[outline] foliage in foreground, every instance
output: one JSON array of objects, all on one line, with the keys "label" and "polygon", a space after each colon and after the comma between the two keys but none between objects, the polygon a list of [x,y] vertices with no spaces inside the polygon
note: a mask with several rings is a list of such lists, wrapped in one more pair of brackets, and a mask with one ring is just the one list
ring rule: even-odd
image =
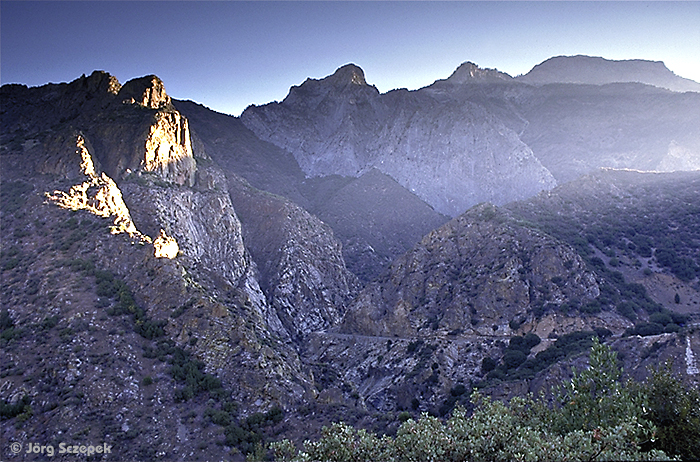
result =
[{"label": "foliage in foreground", "polygon": [[[621,372],[616,361],[616,353],[594,339],[590,357],[590,367],[580,373],[575,371],[571,382],[555,390],[554,403],[548,403],[544,398],[516,397],[506,404],[474,393],[471,399],[476,406],[472,415],[468,416],[463,408],[457,408],[446,422],[424,413],[418,420],[409,419],[399,429],[394,437],[386,436],[381,437],[339,422],[324,428],[322,437],[317,441],[305,441],[303,451],[298,451],[292,442],[285,440],[271,444],[277,461],[336,461],[340,462],[383,461],[482,461],[487,460],[524,461],[669,460],[668,456],[658,448],[669,449],[669,445],[659,444],[657,433],[677,434],[675,430],[667,426],[656,429],[654,414],[660,407],[659,397],[661,393],[676,393],[684,387],[670,376],[670,371],[655,371],[649,384],[620,383]],[[682,432],[697,431],[700,425],[691,415],[686,415]],[[688,407],[675,406],[692,414]],[[685,458],[691,455],[670,451]]]}]

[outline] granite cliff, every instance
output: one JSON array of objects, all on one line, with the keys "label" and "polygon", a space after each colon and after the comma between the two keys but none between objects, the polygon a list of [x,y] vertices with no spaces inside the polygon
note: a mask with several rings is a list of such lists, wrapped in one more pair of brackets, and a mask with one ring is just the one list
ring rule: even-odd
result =
[{"label": "granite cliff", "polygon": [[[310,177],[333,175],[359,176],[373,167],[390,176],[441,213],[453,216],[482,201],[500,203],[534,194],[555,185],[555,180],[513,132],[482,106],[463,101],[454,101],[448,93],[433,91],[411,92],[400,90],[381,95],[374,87],[367,84],[361,69],[353,65],[340,67],[333,75],[321,80],[308,80],[298,87],[293,87],[284,102],[246,109],[241,117],[245,125],[259,137],[291,152],[306,175]],[[513,189],[506,188],[505,184],[514,185]]]}]

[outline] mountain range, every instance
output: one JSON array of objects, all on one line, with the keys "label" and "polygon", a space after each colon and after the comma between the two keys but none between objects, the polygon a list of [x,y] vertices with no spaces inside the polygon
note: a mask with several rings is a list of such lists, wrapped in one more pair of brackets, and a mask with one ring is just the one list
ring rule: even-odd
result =
[{"label": "mountain range", "polygon": [[[0,430],[5,441],[50,441],[60,432],[76,441],[113,442],[115,459],[212,460],[254,452],[258,443],[288,437],[300,441],[319,432],[322,425],[339,420],[381,432],[396,430],[402,412],[444,415],[466,398],[465,389],[478,386],[497,398],[537,391],[570,376],[570,365],[582,366],[591,336],[597,336],[617,350],[629,376],[644,377],[647,367],[675,357],[674,372],[697,384],[698,322],[700,318],[700,84],[678,77],[660,63],[575,56],[550,58],[518,78],[466,62],[444,79],[422,89],[379,92],[353,63],[291,88],[284,101],[249,107],[238,117],[221,114],[196,103],[172,99],[156,75],[123,83],[102,70],[66,83],[31,88],[13,84],[0,88],[1,236],[2,306],[0,313]],[[509,348],[527,341],[527,351]]]}]

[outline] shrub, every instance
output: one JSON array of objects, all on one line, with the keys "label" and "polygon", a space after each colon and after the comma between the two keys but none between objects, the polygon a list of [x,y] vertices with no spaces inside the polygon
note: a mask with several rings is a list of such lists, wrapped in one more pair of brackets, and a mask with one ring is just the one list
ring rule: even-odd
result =
[{"label": "shrub", "polygon": [[580,307],[579,309],[581,313],[591,314],[595,314],[601,312],[602,309],[601,304],[599,300],[593,300],[593,301],[587,304]]},{"label": "shrub", "polygon": [[453,396],[459,396],[463,395],[466,391],[466,387],[462,384],[458,384],[450,390],[450,394]]},{"label": "shrub", "polygon": [[0,331],[14,327],[14,323],[7,309],[0,311]]},{"label": "shrub", "polygon": [[6,402],[0,402],[0,419],[9,419],[20,415],[26,412],[30,409],[31,398],[26,395],[19,400],[14,404],[10,404]]},{"label": "shrub", "polygon": [[527,354],[522,351],[518,350],[507,350],[503,357],[503,364],[509,369],[514,369],[521,365],[527,358]]},{"label": "shrub", "polygon": [[647,336],[656,335],[664,333],[664,326],[656,323],[647,322],[645,323],[640,323],[636,324],[634,328],[630,330],[626,331],[626,334],[632,335]]},{"label": "shrub", "polygon": [[632,321],[636,319],[635,307],[633,303],[626,301],[617,304],[617,309],[618,313]]},{"label": "shrub", "polygon": [[541,340],[539,336],[533,333],[529,333],[524,336],[524,342],[529,351],[530,350],[535,346],[541,343]]},{"label": "shrub", "polygon": [[421,339],[410,342],[407,347],[407,352],[412,354],[416,352],[422,344],[423,342]]}]

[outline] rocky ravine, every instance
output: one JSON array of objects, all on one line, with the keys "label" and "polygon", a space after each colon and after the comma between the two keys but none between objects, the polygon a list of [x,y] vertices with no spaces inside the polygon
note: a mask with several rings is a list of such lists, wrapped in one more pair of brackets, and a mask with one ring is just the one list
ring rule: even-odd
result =
[{"label": "rocky ravine", "polygon": [[[347,267],[363,282],[368,282],[386,269],[392,260],[411,248],[424,235],[448,219],[388,176],[373,168],[356,178],[333,175],[307,179],[292,154],[268,142],[260,140],[237,118],[220,114],[190,102],[176,101],[176,106],[187,116],[194,131],[209,155],[232,178],[242,177],[254,188],[280,195],[316,216],[331,227],[335,236],[342,244],[342,251]],[[230,191],[238,190],[239,181],[234,181]],[[251,219],[259,221],[255,211],[251,209]],[[239,213],[246,213],[242,206],[238,203]],[[273,200],[268,193],[265,200]],[[253,232],[250,239],[258,239]]]}]

